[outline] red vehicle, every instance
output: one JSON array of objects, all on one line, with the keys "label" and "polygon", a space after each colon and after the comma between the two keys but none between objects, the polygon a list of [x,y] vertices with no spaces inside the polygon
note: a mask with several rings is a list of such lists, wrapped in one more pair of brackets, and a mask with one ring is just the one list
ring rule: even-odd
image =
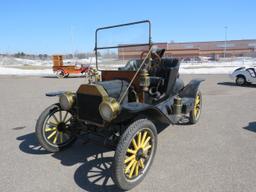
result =
[{"label": "red vehicle", "polygon": [[61,55],[54,55],[53,58],[53,66],[52,68],[55,75],[59,78],[63,78],[67,77],[71,74],[75,74],[87,76],[95,76],[97,73],[98,72],[89,65],[90,64],[86,65],[81,64],[79,65],[64,65],[63,62],[63,56]]}]

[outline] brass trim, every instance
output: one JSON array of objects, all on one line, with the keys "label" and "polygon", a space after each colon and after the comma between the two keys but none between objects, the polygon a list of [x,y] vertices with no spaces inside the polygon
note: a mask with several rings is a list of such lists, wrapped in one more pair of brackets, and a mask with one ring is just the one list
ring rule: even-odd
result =
[{"label": "brass trim", "polygon": [[104,88],[100,85],[96,84],[82,84],[79,88],[77,92],[78,93],[82,93],[92,95],[98,96],[102,96],[104,99],[104,97],[108,97],[108,95]]}]

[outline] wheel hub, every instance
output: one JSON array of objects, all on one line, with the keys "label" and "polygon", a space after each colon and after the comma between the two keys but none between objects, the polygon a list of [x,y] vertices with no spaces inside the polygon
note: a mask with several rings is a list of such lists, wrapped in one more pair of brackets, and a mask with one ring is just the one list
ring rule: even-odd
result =
[{"label": "wheel hub", "polygon": [[60,122],[57,126],[57,130],[60,132],[63,132],[66,127],[66,124],[64,122]]},{"label": "wheel hub", "polygon": [[143,157],[143,153],[144,153],[142,148],[141,148],[137,151],[136,156],[136,160],[138,161]]}]

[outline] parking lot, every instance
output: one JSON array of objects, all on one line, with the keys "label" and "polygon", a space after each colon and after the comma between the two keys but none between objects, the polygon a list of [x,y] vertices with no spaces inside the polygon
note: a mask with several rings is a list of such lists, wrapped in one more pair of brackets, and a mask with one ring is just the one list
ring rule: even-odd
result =
[{"label": "parking lot", "polygon": [[[256,86],[238,87],[231,81],[227,75],[183,75],[182,77],[186,83],[193,78],[203,78],[207,80],[200,87],[203,95],[203,109],[201,119],[197,125],[171,125],[158,135],[158,147],[155,159],[151,169],[143,182],[132,191],[152,191],[195,192],[199,191],[206,192],[210,191],[229,192],[251,192],[256,191],[256,172]],[[75,78],[63,79],[35,77],[0,76],[0,179],[0,191],[5,192],[13,191],[26,192],[34,191],[59,192],[82,191],[118,191],[111,179],[111,163],[113,159],[113,153],[106,148],[94,142],[90,142],[80,139],[70,148],[57,154],[49,154],[38,145],[34,132],[36,121],[41,112],[49,105],[57,101],[57,98],[48,98],[43,95],[47,92],[62,90],[76,90],[81,83],[86,81],[82,78]]]}]

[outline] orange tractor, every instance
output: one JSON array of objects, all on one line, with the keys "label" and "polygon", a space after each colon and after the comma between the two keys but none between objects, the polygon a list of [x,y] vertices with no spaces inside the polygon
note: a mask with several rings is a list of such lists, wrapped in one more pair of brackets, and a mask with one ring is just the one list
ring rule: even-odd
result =
[{"label": "orange tractor", "polygon": [[71,74],[81,75],[84,76],[88,77],[89,76],[95,76],[97,75],[97,71],[88,64],[86,65],[81,64],[69,65],[64,65],[63,60],[63,56],[61,55],[53,55],[53,66],[52,68],[55,75],[59,78],[63,78],[67,77]]}]

